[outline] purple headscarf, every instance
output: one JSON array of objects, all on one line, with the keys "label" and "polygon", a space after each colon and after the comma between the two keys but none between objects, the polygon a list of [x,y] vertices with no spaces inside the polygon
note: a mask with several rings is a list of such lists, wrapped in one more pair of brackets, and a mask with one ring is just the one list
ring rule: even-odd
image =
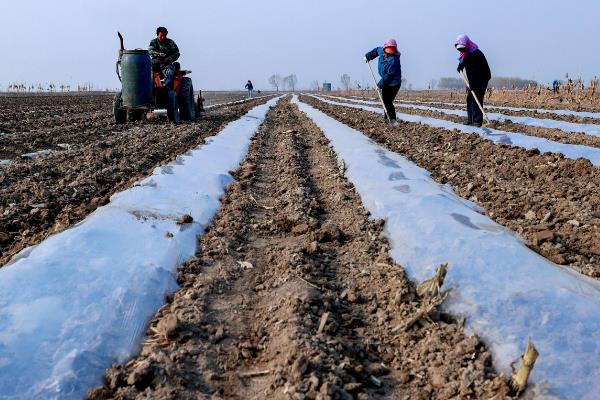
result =
[{"label": "purple headscarf", "polygon": [[478,48],[477,44],[472,41],[468,36],[463,34],[458,37],[455,42],[455,46],[460,45],[464,46],[467,50],[467,52],[462,52],[461,53],[459,57],[459,60],[461,60],[465,57],[467,53],[471,53],[478,49]]}]

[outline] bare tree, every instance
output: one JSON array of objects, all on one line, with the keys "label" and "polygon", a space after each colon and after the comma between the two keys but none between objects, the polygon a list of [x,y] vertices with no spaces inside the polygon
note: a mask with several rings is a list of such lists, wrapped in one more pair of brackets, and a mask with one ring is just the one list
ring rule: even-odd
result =
[{"label": "bare tree", "polygon": [[319,84],[320,83],[316,80],[315,80],[311,82],[311,90],[314,91],[318,91],[320,87]]},{"label": "bare tree", "polygon": [[349,90],[351,79],[349,75],[347,74],[343,74],[340,79],[340,82],[342,86],[345,90]]},{"label": "bare tree", "polygon": [[279,74],[275,74],[271,76],[268,81],[276,90],[277,91],[279,91],[279,88],[282,84],[282,79],[280,75]]},{"label": "bare tree", "polygon": [[283,78],[283,83],[286,88],[292,91],[295,91],[295,88],[297,84],[297,78],[295,74],[291,74]]}]

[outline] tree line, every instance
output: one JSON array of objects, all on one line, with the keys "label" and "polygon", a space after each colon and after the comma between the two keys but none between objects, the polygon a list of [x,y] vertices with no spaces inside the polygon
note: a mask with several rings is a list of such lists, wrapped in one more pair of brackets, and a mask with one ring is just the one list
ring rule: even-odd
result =
[{"label": "tree line", "polygon": [[[286,76],[282,76],[279,74],[274,74],[269,77],[268,81],[275,91],[284,90],[294,91],[296,89],[298,82],[296,75],[292,73],[292,74]],[[339,84],[341,85],[339,87],[345,90],[356,89],[362,89],[360,82],[355,80],[352,84],[352,78],[346,72],[340,76]],[[315,80],[310,83],[310,90],[317,91],[321,89],[319,81]],[[402,86],[405,90],[408,84],[406,79],[402,79]]]},{"label": "tree line", "polygon": [[[30,84],[20,82],[22,83],[10,83],[7,87],[7,91],[10,92],[24,93],[27,92],[69,92],[75,89],[74,87],[72,88],[70,84],[58,84],[50,83],[46,85],[39,84]],[[86,83],[77,85],[77,92],[86,91],[95,91],[96,89],[93,83]]]},{"label": "tree line", "polygon": [[[498,76],[491,79],[488,86],[495,89],[509,89],[513,88],[518,89],[522,89],[526,87],[538,86],[538,81],[516,77],[502,77]],[[465,82],[460,78],[444,77],[437,81],[437,85],[434,85],[429,84],[431,89],[435,89],[435,86],[439,89],[446,90],[462,90],[465,86]],[[434,79],[431,83],[435,83]]]},{"label": "tree line", "polygon": [[278,74],[275,74],[269,77],[268,81],[273,87],[277,91],[281,90],[289,90],[294,91],[297,85],[298,81],[297,76],[293,73],[284,77]]}]

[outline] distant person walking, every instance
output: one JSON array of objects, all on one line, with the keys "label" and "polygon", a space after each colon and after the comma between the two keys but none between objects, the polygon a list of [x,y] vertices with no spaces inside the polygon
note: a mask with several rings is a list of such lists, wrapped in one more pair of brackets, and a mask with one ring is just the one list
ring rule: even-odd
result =
[{"label": "distant person walking", "polygon": [[253,85],[251,81],[252,80],[248,80],[247,84],[245,86],[248,92],[248,98],[252,98],[253,96]]},{"label": "distant person walking", "polygon": [[[455,47],[460,53],[457,71],[460,73],[465,70],[470,87],[477,97],[482,107],[488,83],[491,78],[491,72],[487,61],[483,53],[473,41],[466,35],[460,35],[455,42]],[[472,95],[471,91],[468,91],[467,100],[467,109],[468,117],[465,125],[482,126],[483,120],[483,114]]]},{"label": "distant person walking", "polygon": [[559,88],[559,82],[558,80],[554,80],[552,84],[553,88],[553,93],[555,94],[559,94],[560,89]]},{"label": "distant person walking", "polygon": [[393,102],[400,88],[402,79],[400,59],[400,53],[397,48],[397,42],[393,39],[389,39],[384,43],[383,47],[377,47],[365,54],[365,62],[368,62],[378,57],[378,71],[381,79],[376,85],[381,89],[381,93],[387,116],[390,119],[385,122],[395,127],[398,124],[396,120],[396,114]]}]

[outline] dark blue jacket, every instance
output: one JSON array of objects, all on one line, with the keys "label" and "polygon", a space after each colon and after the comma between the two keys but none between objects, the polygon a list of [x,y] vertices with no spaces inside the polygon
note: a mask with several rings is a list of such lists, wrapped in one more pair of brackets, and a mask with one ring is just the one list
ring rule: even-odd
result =
[{"label": "dark blue jacket", "polygon": [[385,86],[401,86],[401,81],[402,77],[400,59],[399,55],[394,55],[384,54],[383,47],[377,47],[365,55],[366,59],[370,61],[378,57],[379,57],[378,69],[381,79],[377,85],[377,86],[381,88]]}]

